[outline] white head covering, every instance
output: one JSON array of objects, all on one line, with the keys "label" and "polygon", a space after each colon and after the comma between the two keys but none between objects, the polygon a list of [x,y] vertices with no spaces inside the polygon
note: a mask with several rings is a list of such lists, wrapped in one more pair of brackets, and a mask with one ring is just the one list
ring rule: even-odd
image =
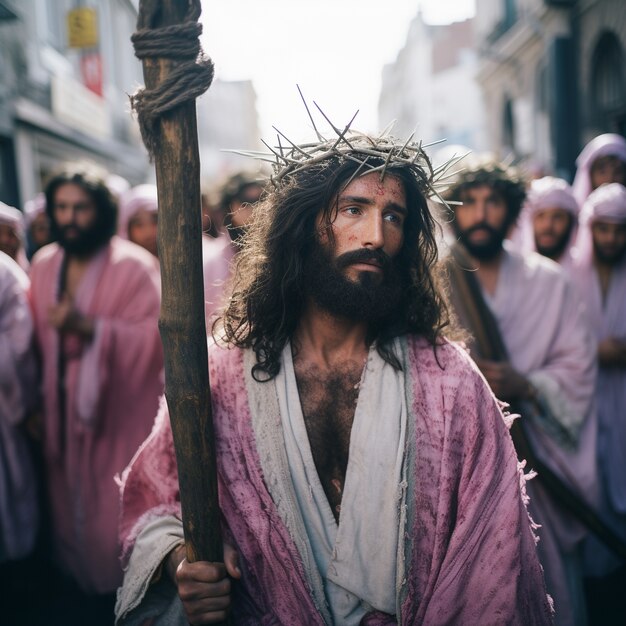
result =
[{"label": "white head covering", "polygon": [[45,194],[41,192],[34,198],[27,201],[24,205],[24,216],[26,228],[28,229],[37,216],[45,212],[46,202]]},{"label": "white head covering", "polygon": [[597,221],[602,221],[616,223],[626,223],[626,188],[618,183],[603,184],[590,194],[581,211],[580,218],[580,226],[576,246],[578,257],[583,264],[591,260],[593,248],[591,225]]},{"label": "white head covering", "polygon": [[28,271],[29,267],[29,263],[26,256],[25,245],[25,224],[24,217],[21,211],[4,203],[0,202],[0,224],[6,224],[13,228],[16,235],[20,241],[20,246],[17,252],[16,261],[24,271]]},{"label": "white head covering", "polygon": [[626,163],[626,139],[620,135],[611,133],[607,133],[596,137],[586,145],[576,160],[577,170],[572,186],[574,195],[581,207],[591,192],[591,182],[590,171],[593,164],[597,159],[606,156],[615,156]]},{"label": "white head covering", "polygon": [[122,195],[130,189],[131,187],[130,183],[124,178],[116,174],[111,174],[106,177],[105,183],[107,187],[118,203]]},{"label": "white head covering", "polygon": [[[523,252],[536,251],[533,222],[535,215],[547,209],[561,208],[571,214],[576,222],[579,211],[579,206],[573,194],[571,186],[563,179],[549,176],[531,181],[523,209],[518,222],[518,233],[514,240]],[[574,229],[570,235],[570,240],[564,252],[564,256],[574,243],[576,233]]]},{"label": "white head covering", "polygon": [[23,242],[25,233],[24,224],[24,217],[21,211],[2,202],[0,202],[0,224],[8,225],[13,228],[19,239]]},{"label": "white head covering", "polygon": [[122,194],[119,200],[118,225],[118,235],[124,239],[128,239],[128,226],[131,219],[138,210],[142,209],[147,211],[156,213],[158,210],[158,198],[156,186],[151,184],[143,184],[128,190]]},{"label": "white head covering", "polygon": [[573,194],[572,188],[565,180],[551,176],[548,176],[532,181],[528,190],[524,210],[529,212],[532,216],[548,208],[559,208],[567,211],[572,215],[577,216],[579,212],[579,206]]}]

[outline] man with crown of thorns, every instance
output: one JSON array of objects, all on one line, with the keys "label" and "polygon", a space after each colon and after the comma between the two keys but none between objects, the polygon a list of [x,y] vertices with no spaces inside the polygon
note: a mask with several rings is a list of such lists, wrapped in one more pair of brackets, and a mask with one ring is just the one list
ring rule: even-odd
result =
[{"label": "man with crown of thorns", "polygon": [[351,131],[350,124],[330,138],[298,146],[283,136],[271,153],[275,171],[238,259],[231,296],[214,329],[209,359],[224,548],[224,563],[186,562],[184,550],[175,456],[165,402],[152,432],[123,476],[121,531],[126,572],[116,608],[118,625],[203,624],[222,622],[230,612],[234,624],[328,625],[389,624],[537,625],[552,623],[552,611],[536,552],[532,523],[526,511],[524,481],[501,408],[476,366],[462,348],[444,336],[448,316],[432,270],[437,258],[435,225],[425,198],[435,195],[450,163],[434,171],[419,142],[397,142],[385,132],[376,138]]}]

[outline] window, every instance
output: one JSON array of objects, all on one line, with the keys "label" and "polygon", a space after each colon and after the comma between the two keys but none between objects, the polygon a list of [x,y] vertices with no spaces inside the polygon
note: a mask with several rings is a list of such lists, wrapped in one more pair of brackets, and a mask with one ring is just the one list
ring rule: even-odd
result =
[{"label": "window", "polygon": [[600,38],[592,55],[591,70],[591,108],[595,121],[604,130],[618,130],[623,123],[626,115],[626,76],[624,72],[624,54],[617,36],[613,33],[607,31]]}]

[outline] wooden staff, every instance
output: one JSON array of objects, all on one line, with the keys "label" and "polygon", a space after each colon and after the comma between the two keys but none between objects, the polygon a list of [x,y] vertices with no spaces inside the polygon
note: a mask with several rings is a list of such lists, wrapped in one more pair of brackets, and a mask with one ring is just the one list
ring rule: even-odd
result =
[{"label": "wooden staff", "polygon": [[137,56],[142,59],[146,89],[132,98],[132,103],[138,115],[144,141],[155,163],[159,205],[158,246],[161,270],[162,298],[159,325],[164,350],[165,388],[177,459],[186,553],[188,561],[223,561],[208,365],[203,283],[200,172],[195,105],[195,97],[209,86],[213,75],[212,63],[206,57],[198,60],[200,27],[197,21],[200,11],[199,1],[183,0],[141,0],[136,31],[132,38]]}]

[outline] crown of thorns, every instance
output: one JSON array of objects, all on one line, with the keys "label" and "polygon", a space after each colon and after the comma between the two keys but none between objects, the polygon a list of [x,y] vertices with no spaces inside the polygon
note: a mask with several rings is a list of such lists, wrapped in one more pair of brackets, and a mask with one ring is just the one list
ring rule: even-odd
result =
[{"label": "crown of thorns", "polygon": [[435,169],[424,149],[442,143],[445,139],[426,144],[413,140],[415,132],[405,141],[401,142],[391,135],[393,122],[379,136],[371,136],[352,130],[352,125],[359,111],[355,113],[343,130],[334,125],[317,103],[312,102],[336,135],[329,138],[324,137],[317,127],[306,100],[297,87],[318,140],[297,145],[273,125],[277,135],[277,143],[273,146],[262,140],[269,152],[236,150],[230,151],[270,163],[274,172],[270,179],[275,188],[281,187],[293,176],[326,160],[335,159],[353,161],[359,165],[345,186],[356,178],[374,172],[379,172],[381,182],[388,170],[398,166],[411,169],[415,174],[425,195],[445,205],[459,203],[444,199],[441,195],[461,170],[450,171],[466,154],[456,155]]}]

